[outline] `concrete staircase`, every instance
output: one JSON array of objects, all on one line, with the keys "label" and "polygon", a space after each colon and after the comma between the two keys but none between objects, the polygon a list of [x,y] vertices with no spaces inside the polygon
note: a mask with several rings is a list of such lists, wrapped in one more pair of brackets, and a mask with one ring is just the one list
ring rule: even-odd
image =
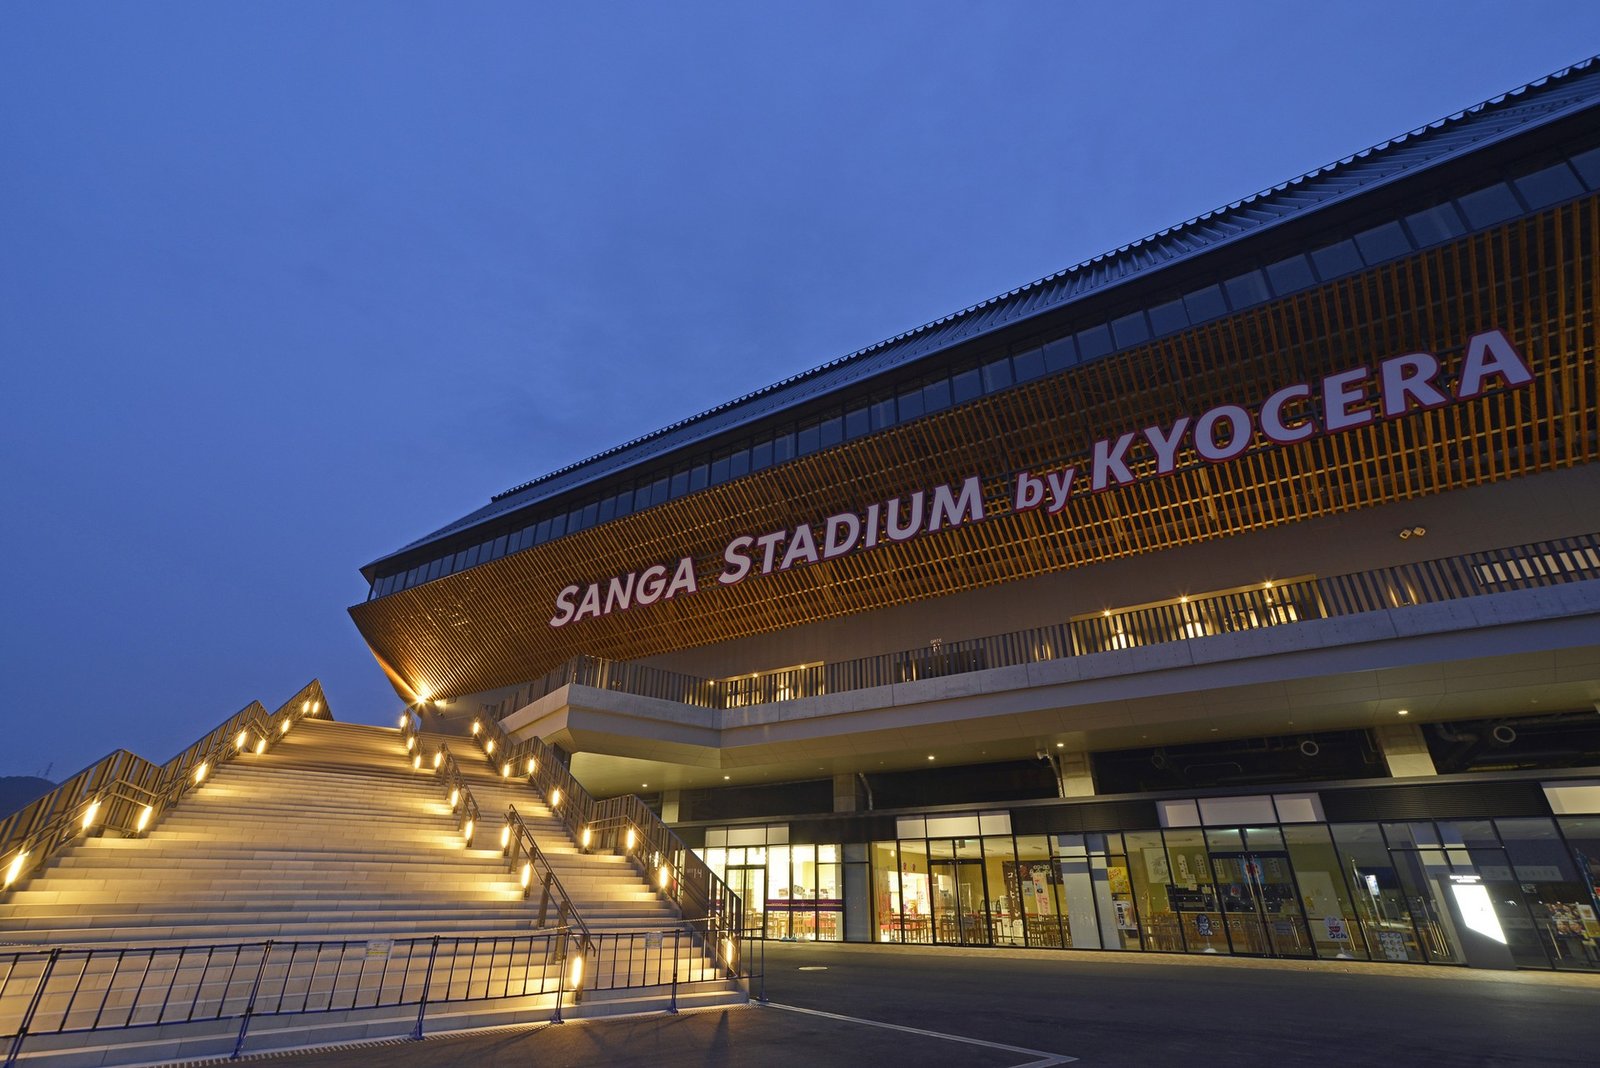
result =
[{"label": "concrete staircase", "polygon": [[[720,973],[641,874],[624,857],[584,855],[529,785],[497,777],[457,739],[423,739],[425,753],[450,740],[483,816],[472,848],[465,843],[430,763],[414,771],[398,730],[305,719],[262,754],[242,754],[214,771],[143,838],[87,837],[0,900],[0,1036],[13,1031],[47,961],[42,953],[13,956],[27,949],[68,946],[41,1000],[19,1062],[62,1066],[141,1063],[230,1053],[252,981],[278,999],[251,1028],[248,1051],[405,1034],[418,1016],[416,1000],[427,982],[429,1031],[549,1019],[560,998],[566,1014],[594,1015],[665,1008],[669,992],[654,984],[677,972],[681,981],[705,980],[677,995],[686,1006],[743,1003],[744,991]],[[498,849],[503,812],[514,803],[599,945],[588,963],[581,1008],[561,992],[568,945],[535,927],[537,914]],[[151,1025],[141,1029],[48,1034],[85,1027],[91,1006],[101,1021]],[[145,952],[142,947],[218,947],[229,947]]]}]

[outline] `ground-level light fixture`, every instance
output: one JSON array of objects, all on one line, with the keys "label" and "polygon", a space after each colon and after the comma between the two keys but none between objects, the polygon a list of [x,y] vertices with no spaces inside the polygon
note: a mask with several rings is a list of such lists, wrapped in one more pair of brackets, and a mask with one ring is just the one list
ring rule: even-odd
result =
[{"label": "ground-level light fixture", "polygon": [[630,826],[626,835],[626,849],[631,852],[635,846],[637,839],[636,830]]},{"label": "ground-level light fixture", "polygon": [[413,770],[420,770],[422,759],[420,752],[412,756],[412,764]]},{"label": "ground-level light fixture", "polygon": [[235,736],[235,748],[242,752],[247,746],[249,737],[247,731],[242,730]]},{"label": "ground-level light fixture", "polygon": [[584,958],[580,955],[574,957],[570,969],[570,987],[575,990],[580,988],[582,983],[584,967]]},{"label": "ground-level light fixture", "polygon": [[463,829],[463,836],[467,845],[470,846],[474,835],[475,825],[474,821],[469,818],[466,822]]},{"label": "ground-level light fixture", "polygon": [[255,748],[255,753],[259,755],[265,752],[267,745],[267,740],[264,735],[258,739]]},{"label": "ground-level light fixture", "polygon": [[145,805],[141,810],[136,820],[135,829],[136,833],[140,833],[144,832],[153,816],[153,807],[149,805]]},{"label": "ground-level light fixture", "polygon": [[81,824],[82,830],[87,831],[93,826],[97,819],[101,808],[101,800],[95,799],[86,809],[82,818]]},{"label": "ground-level light fixture", "polygon": [[448,800],[449,806],[453,812],[457,808],[460,796],[460,790],[457,788],[451,790]]},{"label": "ground-level light fixture", "polygon": [[506,850],[509,846],[511,833],[511,825],[508,823],[502,827],[500,838],[500,845],[502,850]]},{"label": "ground-level light fixture", "polygon": [[493,755],[496,747],[496,742],[492,738],[487,741],[485,746],[487,754],[491,756]]},{"label": "ground-level light fixture", "polygon": [[520,880],[521,888],[526,892],[531,882],[533,868],[531,862],[525,862],[521,869]]},{"label": "ground-level light fixture", "polygon": [[552,790],[550,801],[550,807],[554,809],[558,808],[561,801],[562,793],[559,787]]},{"label": "ground-level light fixture", "polygon": [[281,721],[279,729],[280,734],[287,734],[291,724],[289,719],[286,718]]},{"label": "ground-level light fixture", "polygon": [[502,765],[501,772],[503,778],[509,778],[511,774],[513,765],[508,761]]},{"label": "ground-level light fixture", "polygon": [[441,766],[443,757],[443,750],[441,749],[434,754],[433,761],[433,766],[436,770]]},{"label": "ground-level light fixture", "polygon": [[193,776],[194,782],[198,784],[204,781],[209,770],[209,765],[203,761],[195,769]]},{"label": "ground-level light fixture", "polygon": [[480,720],[474,720],[471,730],[473,735],[476,736],[482,731],[482,724]]},{"label": "ground-level light fixture", "polygon": [[7,868],[3,884],[0,884],[0,889],[7,888],[20,876],[23,866],[29,854],[24,851],[17,854]]},{"label": "ground-level light fixture", "polygon": [[586,826],[582,830],[581,841],[582,847],[586,849],[590,846],[592,838],[592,831],[590,827]]}]

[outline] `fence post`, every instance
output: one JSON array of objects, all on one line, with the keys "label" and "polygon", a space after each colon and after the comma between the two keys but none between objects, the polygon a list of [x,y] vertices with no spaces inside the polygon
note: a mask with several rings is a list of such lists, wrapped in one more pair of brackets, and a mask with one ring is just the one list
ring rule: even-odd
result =
[{"label": "fence post", "polygon": [[432,939],[430,954],[419,1003],[419,1009],[411,1037],[415,1040],[420,1040],[423,1035],[423,1021],[428,999],[428,995],[436,957],[441,936],[435,935]]},{"label": "fence post", "polygon": [[554,1024],[562,1023],[562,1007],[567,976],[566,965],[568,932],[564,925],[559,928],[556,936],[548,951],[553,952],[555,956],[557,972],[557,987],[554,1013],[550,1022]]},{"label": "fence post", "polygon": [[677,1002],[678,992],[680,945],[681,931],[674,928],[674,938],[671,995],[668,1011],[669,1014],[678,1014]]},{"label": "fence post", "polygon": [[18,1058],[30,1024],[42,999],[47,984],[59,957],[61,950],[57,948],[51,950],[39,983],[28,1006],[23,1015],[16,1034],[4,1063],[5,1068],[12,1068]]},{"label": "fence post", "polygon": [[242,1018],[235,1045],[229,1059],[236,1060],[241,1056],[258,993],[273,946],[273,942],[269,940],[264,944],[262,956]]}]

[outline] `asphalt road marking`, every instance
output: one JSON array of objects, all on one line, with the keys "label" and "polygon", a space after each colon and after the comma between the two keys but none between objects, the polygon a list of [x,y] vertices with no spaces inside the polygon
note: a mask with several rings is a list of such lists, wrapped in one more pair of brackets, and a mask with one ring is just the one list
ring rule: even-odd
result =
[{"label": "asphalt road marking", "polygon": [[764,1007],[859,1024],[1026,1055],[1034,1059],[1012,1068],[1043,1068],[1075,1062],[1077,1058],[1048,1052],[956,1035],[794,1006],[768,1002]]}]

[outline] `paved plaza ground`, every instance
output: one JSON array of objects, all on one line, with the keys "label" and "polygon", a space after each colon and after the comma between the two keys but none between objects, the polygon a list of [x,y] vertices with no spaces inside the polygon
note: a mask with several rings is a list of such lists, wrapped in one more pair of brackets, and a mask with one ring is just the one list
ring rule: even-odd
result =
[{"label": "paved plaza ground", "polygon": [[273,1057],[274,1063],[297,1068],[334,1068],[379,1063],[395,1068],[595,1065],[610,1068],[672,1068],[707,1065],[887,1068],[900,1065],[1045,1066],[1066,1063],[1124,1068],[1165,1065],[1283,1068],[1287,1066],[1584,1066],[1600,1065],[1600,976],[1349,964],[1306,964],[1085,953],[1028,953],[920,948],[775,944],[767,947],[767,1005],[435,1038],[426,1041]]}]

